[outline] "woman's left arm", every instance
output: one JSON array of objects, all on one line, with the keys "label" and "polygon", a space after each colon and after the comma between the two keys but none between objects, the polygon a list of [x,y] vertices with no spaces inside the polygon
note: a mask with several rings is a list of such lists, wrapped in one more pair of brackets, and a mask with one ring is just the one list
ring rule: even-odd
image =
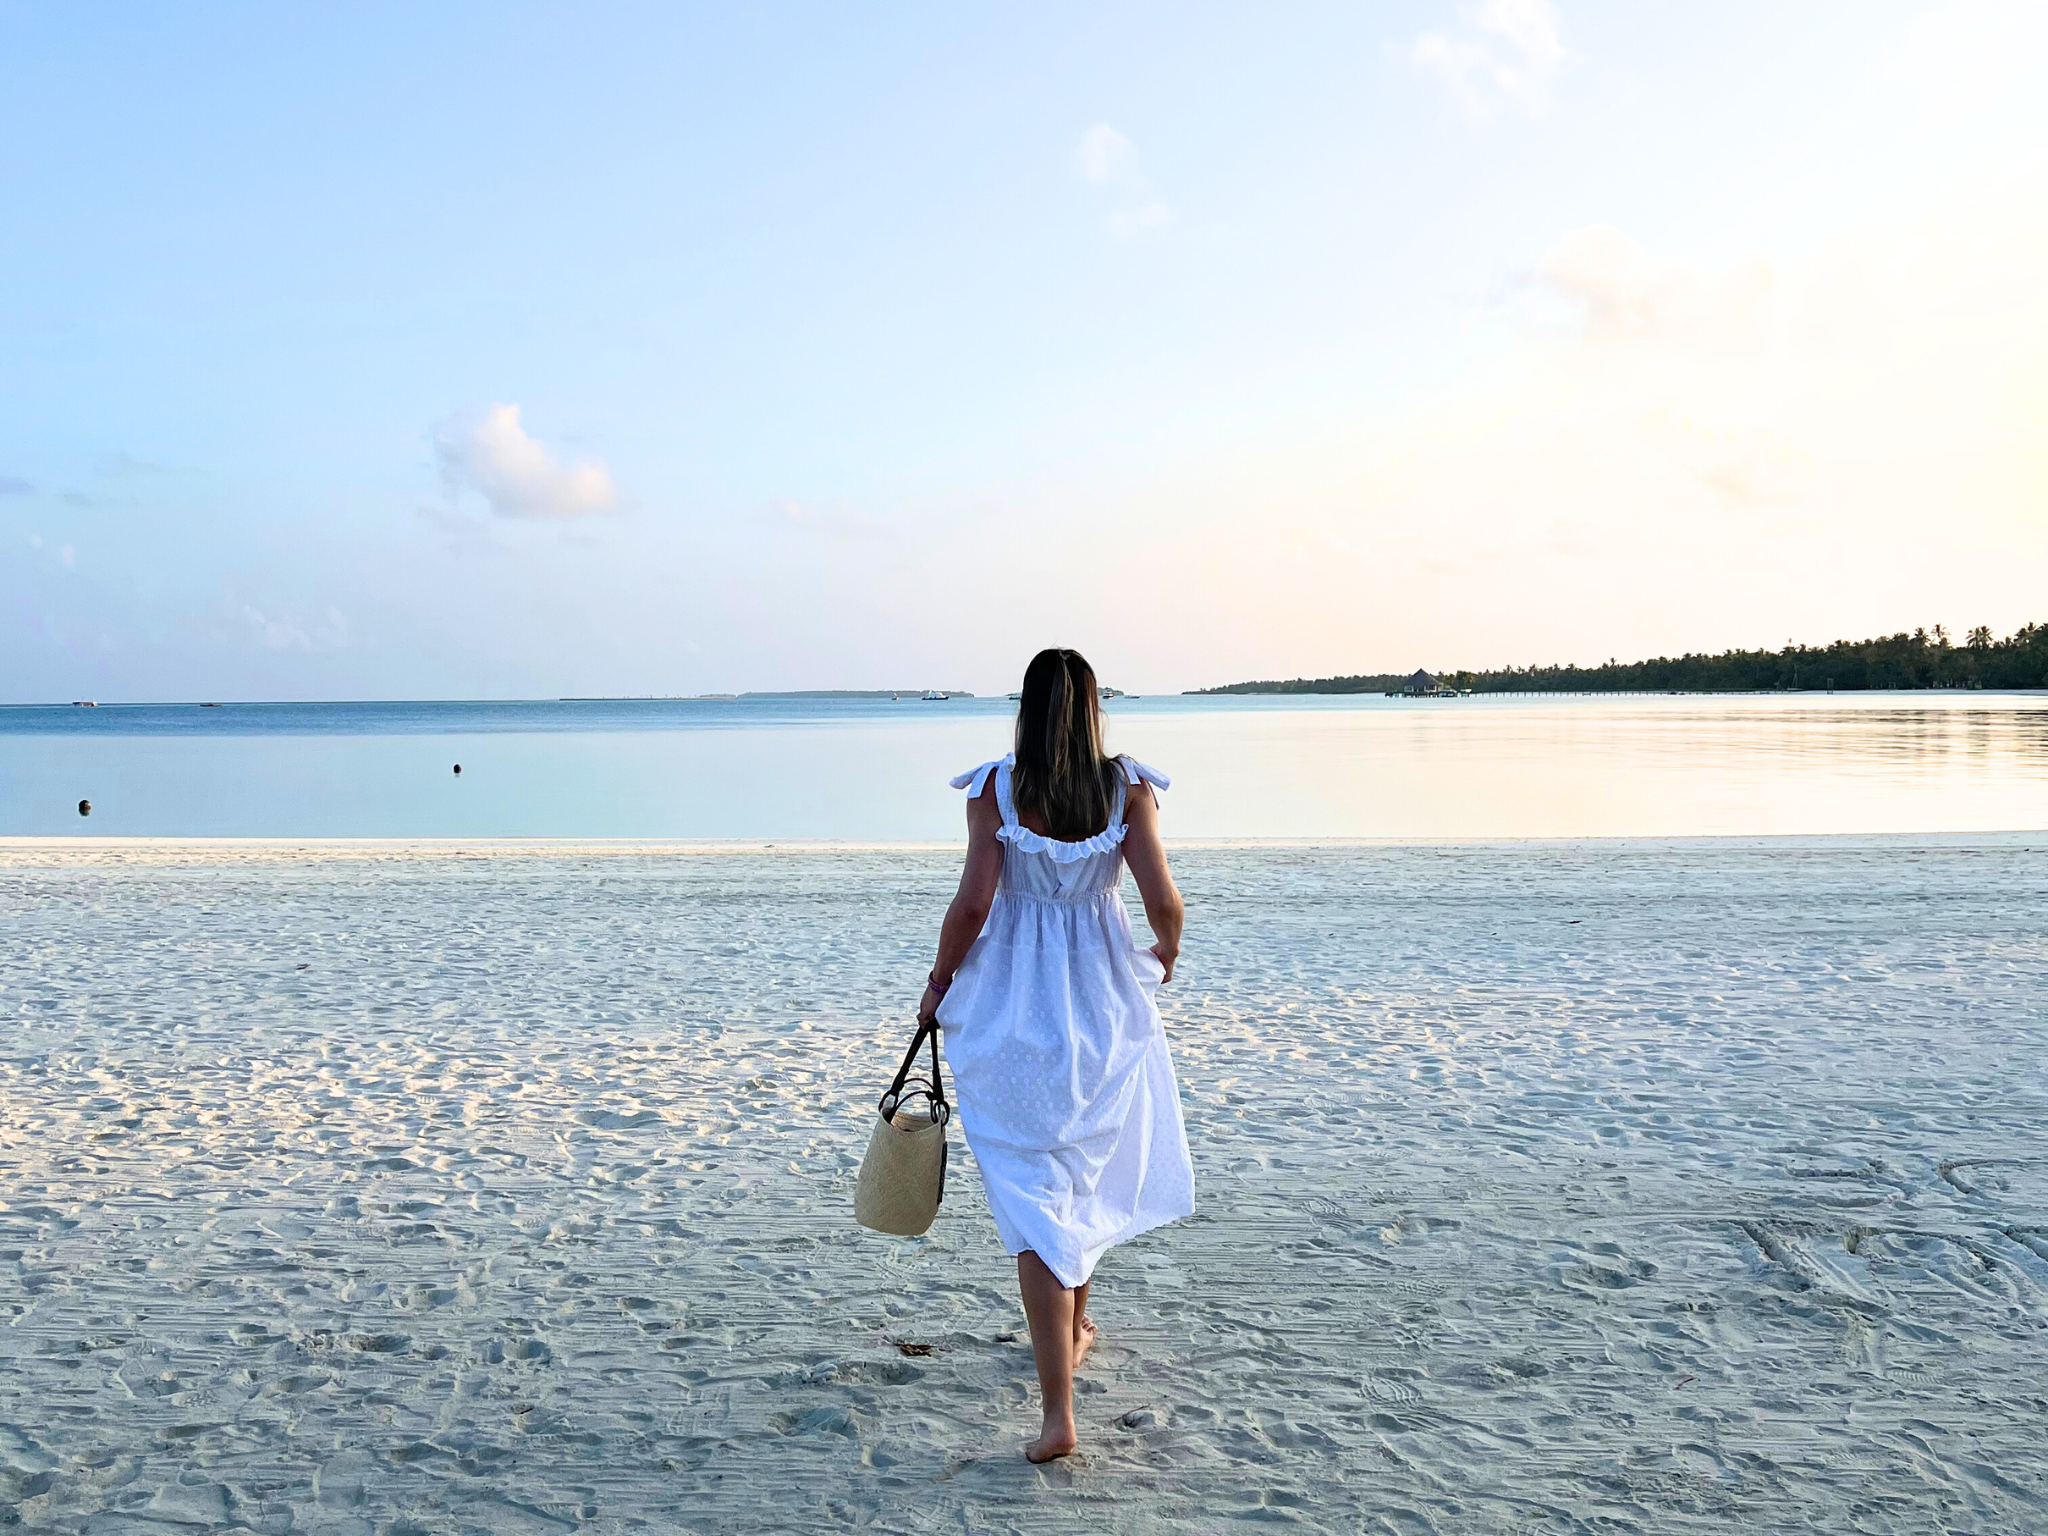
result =
[{"label": "woman's left arm", "polygon": [[968,850],[960,884],[944,918],[937,955],[931,974],[941,986],[927,985],[917,1009],[920,1023],[934,1017],[943,990],[983,929],[995,895],[1002,866],[1002,845],[996,834],[1001,822],[992,775],[980,795],[967,802]]},{"label": "woman's left arm", "polygon": [[1151,949],[1164,968],[1163,982],[1171,980],[1177,963],[1184,920],[1184,903],[1170,872],[1159,829],[1159,813],[1156,796],[1148,786],[1138,786],[1129,796],[1126,806],[1127,833],[1123,845],[1124,860],[1138,887],[1147,919],[1157,941]]}]

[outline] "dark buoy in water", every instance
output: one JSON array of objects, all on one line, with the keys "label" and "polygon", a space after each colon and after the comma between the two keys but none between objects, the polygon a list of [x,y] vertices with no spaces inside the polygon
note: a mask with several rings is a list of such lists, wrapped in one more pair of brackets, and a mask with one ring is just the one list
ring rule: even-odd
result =
[{"label": "dark buoy in water", "polygon": [[91,802],[87,799],[82,799],[78,804],[78,813],[81,817],[90,816],[92,809]]},{"label": "dark buoy in water", "polygon": [[462,772],[462,766],[458,763],[453,766],[453,773],[458,777]]}]

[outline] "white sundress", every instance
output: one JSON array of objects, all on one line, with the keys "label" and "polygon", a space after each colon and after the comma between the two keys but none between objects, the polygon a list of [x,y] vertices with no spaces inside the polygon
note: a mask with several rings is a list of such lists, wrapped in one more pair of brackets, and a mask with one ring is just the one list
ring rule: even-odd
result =
[{"label": "white sundress", "polygon": [[999,1236],[1010,1255],[1033,1250],[1066,1287],[1084,1285],[1107,1248],[1193,1212],[1192,1171],[1173,1070],[1154,994],[1164,975],[1158,958],[1137,946],[1119,890],[1127,786],[1168,787],[1167,778],[1125,756],[1107,828],[1090,839],[1062,843],[1019,825],[1012,793],[1013,757],[990,762],[950,782],[977,797],[993,773],[1002,823],[1003,869],[989,917],[937,1008],[964,1135],[980,1169]]}]

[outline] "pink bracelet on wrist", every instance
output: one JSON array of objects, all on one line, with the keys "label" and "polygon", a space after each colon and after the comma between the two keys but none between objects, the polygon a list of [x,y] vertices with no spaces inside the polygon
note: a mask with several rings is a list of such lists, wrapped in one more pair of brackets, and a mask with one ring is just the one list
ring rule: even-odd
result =
[{"label": "pink bracelet on wrist", "polygon": [[929,988],[943,997],[950,987],[950,981],[946,982],[938,981],[935,971],[928,973],[928,984]]}]

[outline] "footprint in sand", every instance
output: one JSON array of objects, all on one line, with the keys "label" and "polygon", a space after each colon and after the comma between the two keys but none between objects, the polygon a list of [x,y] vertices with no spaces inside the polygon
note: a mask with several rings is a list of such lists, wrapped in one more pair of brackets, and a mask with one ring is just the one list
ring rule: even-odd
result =
[{"label": "footprint in sand", "polygon": [[1376,1372],[1365,1377],[1365,1394],[1371,1401],[1388,1406],[1403,1407],[1419,1402],[1421,1395],[1404,1377],[1411,1377],[1410,1373]]},{"label": "footprint in sand", "polygon": [[640,1129],[659,1124],[661,1120],[659,1113],[653,1110],[623,1112],[593,1108],[576,1111],[574,1118],[578,1124],[590,1128],[613,1130]]},{"label": "footprint in sand", "polygon": [[1447,1287],[1445,1283],[1428,1278],[1395,1278],[1378,1282],[1380,1288],[1393,1295],[1409,1301],[1432,1301],[1440,1298],[1446,1293]]}]

